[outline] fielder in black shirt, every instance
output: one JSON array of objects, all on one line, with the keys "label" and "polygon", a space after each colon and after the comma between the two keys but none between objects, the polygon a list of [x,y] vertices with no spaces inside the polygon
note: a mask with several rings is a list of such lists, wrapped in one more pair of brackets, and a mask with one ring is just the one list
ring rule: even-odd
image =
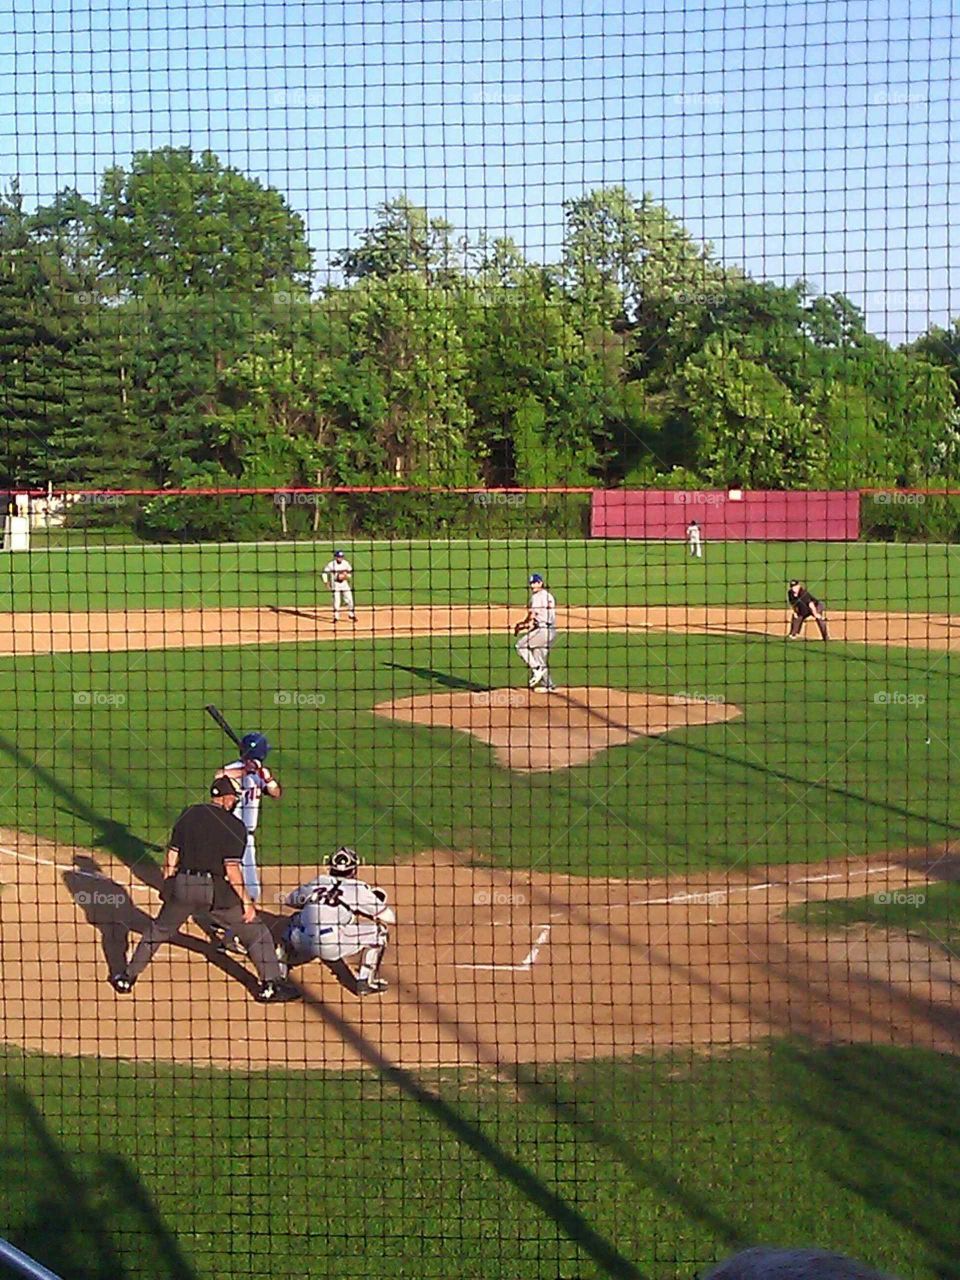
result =
[{"label": "fielder in black shirt", "polygon": [[110,976],[110,983],[118,993],[127,995],[162,943],[172,937],[190,917],[209,918],[241,939],[261,981],[255,998],[264,1003],[301,998],[298,990],[282,981],[282,971],[269,929],[257,917],[256,908],[244,886],[241,864],[247,837],[246,827],[233,813],[240,794],[239,782],[226,776],[213,780],[210,803],[189,806],[174,823],[164,864],[163,905],[157,917],[149,924],[125,969]]},{"label": "fielder in black shirt", "polygon": [[824,642],[829,638],[823,604],[798,580],[792,580],[789,585],[787,599],[793,611],[791,619],[788,638],[792,640],[799,638],[803,624],[809,618],[813,617]]}]

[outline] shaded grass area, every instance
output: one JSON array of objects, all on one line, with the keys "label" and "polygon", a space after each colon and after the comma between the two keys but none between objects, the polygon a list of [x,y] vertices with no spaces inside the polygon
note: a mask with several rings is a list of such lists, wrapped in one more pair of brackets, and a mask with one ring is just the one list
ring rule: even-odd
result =
[{"label": "shaded grass area", "polygon": [[586,766],[527,775],[499,767],[492,749],[466,733],[392,721],[372,712],[376,704],[412,694],[516,685],[519,664],[508,637],[494,636],[181,651],[85,654],[0,660],[0,725],[0,755],[17,784],[0,790],[0,823],[106,851],[129,861],[157,855],[180,808],[202,797],[215,770],[233,751],[202,707],[217,702],[238,730],[263,729],[275,746],[269,762],[286,787],[282,802],[265,802],[257,841],[261,863],[318,862],[342,842],[356,846],[372,861],[392,861],[429,848],[470,852],[485,863],[596,875],[645,875],[702,868],[812,860],[941,841],[957,831],[948,801],[951,683],[958,666],[953,656],[836,645],[790,645],[767,638],[584,634],[563,636],[551,666],[563,684],[608,685],[732,702],[744,713],[730,723],[682,729],[601,752]]},{"label": "shaded grass area", "polygon": [[813,1244],[840,1249],[911,1280],[952,1280],[960,1275],[960,1221],[955,1213],[960,1109],[960,1080],[954,1060],[925,1052],[781,1045],[720,1059],[675,1057],[520,1070],[511,1081],[450,1071],[419,1078],[390,1066],[361,1075],[227,1073],[110,1061],[62,1060],[5,1051],[0,1113],[0,1232],[72,1280],[114,1280],[149,1275],[156,1280],[243,1280],[247,1277],[442,1280],[623,1277],[662,1280],[691,1275],[747,1243]]},{"label": "shaded grass area", "polygon": [[926,884],[902,891],[883,891],[866,897],[820,902],[807,902],[790,910],[787,916],[809,928],[835,930],[861,924],[910,933],[920,937],[941,950],[955,956],[960,952],[960,882]]},{"label": "shaded grass area", "polygon": [[[562,605],[744,604],[781,607],[789,579],[800,576],[830,607],[949,612],[959,606],[950,573],[953,547],[930,545],[807,542],[707,543],[704,560],[691,559],[682,545],[659,542],[521,538],[487,541],[481,537],[464,541],[337,541],[354,565],[357,599],[360,606],[424,602],[524,605],[529,572],[542,572]],[[5,608],[36,611],[237,606],[326,606],[330,598],[318,575],[332,552],[333,542],[252,545],[170,546],[104,546],[92,541],[89,546],[18,553],[0,558],[0,589]]]}]

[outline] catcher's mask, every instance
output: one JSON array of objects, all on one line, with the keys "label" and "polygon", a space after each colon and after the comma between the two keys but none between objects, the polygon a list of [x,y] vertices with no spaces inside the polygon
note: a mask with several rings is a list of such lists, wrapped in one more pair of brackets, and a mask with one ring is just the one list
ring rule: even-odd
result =
[{"label": "catcher's mask", "polygon": [[347,877],[355,874],[360,864],[360,857],[354,849],[345,846],[340,848],[330,857],[329,868],[329,873],[334,876]]}]

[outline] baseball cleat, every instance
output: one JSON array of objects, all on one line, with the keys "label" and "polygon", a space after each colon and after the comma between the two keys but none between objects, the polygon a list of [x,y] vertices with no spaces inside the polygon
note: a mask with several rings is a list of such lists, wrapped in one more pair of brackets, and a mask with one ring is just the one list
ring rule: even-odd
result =
[{"label": "baseball cleat", "polygon": [[247,949],[241,941],[234,935],[224,935],[217,944],[217,951],[222,954],[226,954],[231,953],[237,955],[246,957],[248,953]]},{"label": "baseball cleat", "polygon": [[290,965],[289,960],[289,955],[284,944],[281,942],[276,947],[275,952],[278,962],[281,967],[281,977],[285,979],[288,975]]},{"label": "baseball cleat", "polygon": [[303,995],[300,991],[286,983],[282,982],[267,982],[261,983],[255,995],[255,999],[261,1003],[276,1003],[294,1001],[301,999]]},{"label": "baseball cleat", "polygon": [[113,989],[119,994],[129,994],[132,990],[134,983],[125,973],[118,973],[110,976],[108,980]]},{"label": "baseball cleat", "polygon": [[528,682],[529,688],[533,689],[537,688],[543,679],[546,673],[545,668],[539,667],[534,669]]},{"label": "baseball cleat", "polygon": [[350,615],[350,621],[354,622],[355,624],[358,620],[356,615]]},{"label": "baseball cleat", "polygon": [[363,996],[381,994],[387,989],[388,985],[386,981],[382,979],[374,977],[369,979],[358,979],[356,985],[356,995]]}]

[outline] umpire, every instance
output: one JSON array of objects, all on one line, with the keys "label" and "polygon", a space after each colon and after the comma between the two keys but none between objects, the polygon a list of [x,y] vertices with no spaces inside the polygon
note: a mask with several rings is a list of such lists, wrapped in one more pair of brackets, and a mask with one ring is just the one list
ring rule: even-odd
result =
[{"label": "umpire", "polygon": [[231,777],[217,777],[211,786],[211,802],[192,805],[182,812],[174,825],[164,864],[163,905],[157,917],[147,927],[126,968],[108,978],[117,993],[128,994],[143,970],[152,960],[159,946],[173,936],[188,918],[207,915],[234,934],[243,942],[261,980],[255,999],[265,1004],[301,998],[298,990],[282,981],[282,972],[268,928],[257,918],[255,907],[245,888],[241,867],[247,836],[245,825],[233,814],[240,795],[240,784]]},{"label": "umpire", "polygon": [[828,639],[826,619],[822,602],[813,596],[800,580],[791,580],[788,590],[787,599],[793,611],[791,619],[788,638],[792,640],[799,638],[804,622],[811,616],[815,621],[824,642]]}]

